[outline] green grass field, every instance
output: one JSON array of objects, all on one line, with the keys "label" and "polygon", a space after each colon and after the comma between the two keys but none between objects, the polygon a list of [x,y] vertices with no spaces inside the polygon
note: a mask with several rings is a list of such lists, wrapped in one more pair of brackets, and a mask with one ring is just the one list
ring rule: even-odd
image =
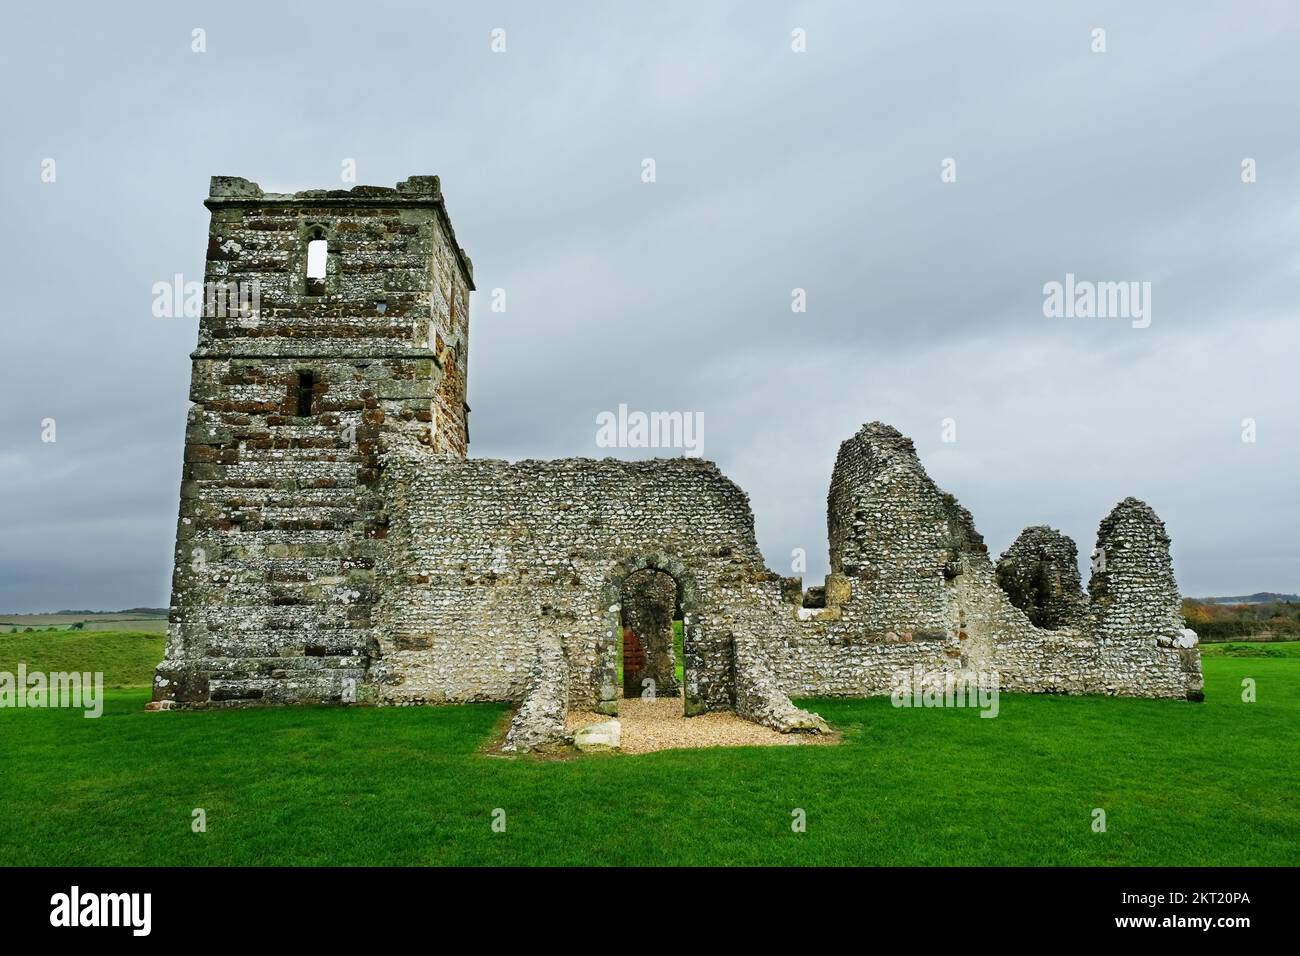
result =
[{"label": "green grass field", "polygon": [[153,671],[164,654],[165,634],[141,632],[94,632],[58,631],[27,633],[0,633],[0,670],[16,673],[18,661],[25,661],[29,669],[37,669],[46,672],[100,672],[104,674],[104,686],[110,688],[151,687]]},{"label": "green grass field", "polygon": [[[1003,695],[997,719],[980,719],[973,710],[894,710],[887,699],[805,701],[845,734],[839,746],[724,749],[554,760],[501,758],[480,752],[509,712],[505,705],[367,709],[299,708],[146,714],[147,690],[115,690],[98,721],[67,710],[0,710],[0,858],[17,865],[176,864],[610,864],[1295,865],[1300,862],[1300,747],[1300,644],[1281,657],[1206,655],[1206,702]],[[54,655],[76,650],[52,643],[48,661],[28,646],[29,667],[57,669]],[[0,671],[16,668],[14,635],[0,636]],[[193,809],[206,810],[207,832],[191,832]],[[807,832],[791,832],[793,809],[806,810]],[[1107,833],[1092,832],[1093,808],[1106,811]],[[1241,701],[1242,680],[1255,680],[1258,701]],[[506,832],[491,829],[496,808],[505,810]],[[114,657],[111,644],[80,651]]]},{"label": "green grass field", "polygon": [[1300,642],[1222,642],[1214,644],[1202,646],[1202,657],[1267,658],[1300,658]]}]

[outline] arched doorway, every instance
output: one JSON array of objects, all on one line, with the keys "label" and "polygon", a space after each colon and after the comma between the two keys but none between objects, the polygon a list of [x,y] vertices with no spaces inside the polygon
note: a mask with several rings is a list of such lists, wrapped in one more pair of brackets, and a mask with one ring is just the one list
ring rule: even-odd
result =
[{"label": "arched doorway", "polygon": [[[672,684],[679,686],[685,715],[690,716],[707,711],[703,661],[700,656],[703,640],[698,606],[699,600],[694,578],[680,560],[665,555],[657,554],[624,559],[612,568],[602,590],[602,599],[606,612],[606,628],[594,677],[598,691],[598,709],[603,713],[618,714],[618,701],[627,685],[624,667],[625,631],[630,625],[636,635],[637,621],[644,621],[646,604],[653,605],[649,615],[661,622],[665,614],[671,614],[670,621],[680,621],[681,644],[671,641]],[[667,638],[663,632],[656,638],[637,639],[644,649],[647,642],[661,655],[653,667],[657,671],[656,694],[662,696],[663,678],[669,651],[660,642]],[[643,677],[636,679],[628,693],[644,691]],[[630,615],[625,615],[624,601],[630,598],[633,604]],[[671,581],[671,611],[668,610],[670,589],[665,578]]]},{"label": "arched doorway", "polygon": [[647,568],[628,575],[620,588],[622,632],[621,683],[624,698],[635,697],[654,699],[680,697],[683,672],[681,661],[684,626],[678,606],[677,584],[670,574],[653,568]]}]

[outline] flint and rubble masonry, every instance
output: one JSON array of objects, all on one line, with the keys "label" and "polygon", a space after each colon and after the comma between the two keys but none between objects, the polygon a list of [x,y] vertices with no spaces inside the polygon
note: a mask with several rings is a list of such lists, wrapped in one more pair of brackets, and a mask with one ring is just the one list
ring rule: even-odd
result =
[{"label": "flint and rubble masonry", "polygon": [[[204,316],[193,366],[168,647],[155,682],[155,708],[306,702],[405,704],[528,699],[541,724],[513,731],[523,750],[552,735],[560,694],[569,707],[617,712],[616,678],[626,581],[646,569],[671,575],[684,625],[684,705],[688,713],[728,708],[784,730],[820,730],[820,720],[789,705],[788,695],[887,695],[893,673],[916,666],[1000,672],[1003,690],[1192,697],[1201,694],[1199,655],[1181,621],[1165,529],[1148,506],[1127,498],[1102,523],[1097,544],[1108,556],[1084,597],[1065,563],[1075,550],[1069,538],[1008,551],[995,570],[969,513],[928,478],[910,441],[887,425],[872,422],[842,445],[831,479],[827,513],[831,566],[821,607],[804,607],[803,583],[768,570],[758,550],[748,497],[710,462],[689,458],[633,462],[585,459],[509,462],[467,458],[466,354],[472,269],[455,241],[437,177],[414,177],[398,185],[268,196],[245,179],[213,179],[207,280],[257,280],[263,305],[257,324]],[[312,284],[305,277],[306,244],[322,237],[329,243],[326,279]],[[1012,582],[1016,605],[997,582]]]}]

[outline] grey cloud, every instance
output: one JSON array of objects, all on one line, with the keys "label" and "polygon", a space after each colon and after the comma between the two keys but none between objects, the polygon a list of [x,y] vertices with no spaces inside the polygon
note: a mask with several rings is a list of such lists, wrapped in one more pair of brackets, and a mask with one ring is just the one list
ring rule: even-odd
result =
[{"label": "grey cloud", "polygon": [[[658,4],[654,8],[522,3],[456,11],[419,5],[322,3],[295,10],[242,2],[196,12],[157,2],[122,8],[55,3],[14,12],[0,43],[5,142],[0,158],[3,373],[0,382],[0,610],[166,603],[193,323],[149,316],[151,283],[202,273],[208,175],[244,175],[273,190],[336,185],[343,158],[357,159],[360,181],[385,185],[419,172],[440,174],[458,234],[477,266],[469,374],[474,454],[507,457],[605,454],[594,443],[596,413],[618,407],[703,411],[707,454],[751,494],[765,555],[787,573],[791,548],[808,550],[810,580],[825,571],[825,494],[837,445],[864,421],[883,418],[912,435],[935,479],[969,506],[995,552],[1028,523],[1056,523],[1089,550],[1098,520],[1126,493],[1147,498],[1171,528],[1178,579],[1187,593],[1298,589],[1294,374],[1300,142],[1294,123],[1296,12],[1284,4],[1251,7],[1102,3],[1074,9],[1024,2],[985,8],[956,4]],[[1043,318],[1041,286],[1065,275],[1154,282],[1154,324]],[[1092,27],[1108,29],[1108,53],[1087,52]],[[59,443],[40,443],[39,420],[58,419]],[[489,30],[506,27],[509,52],[490,54]],[[788,52],[794,26],[808,29],[808,54]],[[208,30],[208,53],[189,53],[192,27]],[[939,442],[939,420],[958,420],[957,444]],[[1256,158],[1260,182],[1240,184],[1239,163]],[[1259,442],[1240,442],[1241,418],[1257,418]],[[657,160],[658,183],[638,182],[642,158]],[[790,312],[791,288],[807,289],[809,312]],[[943,158],[957,159],[958,183],[938,182]],[[58,183],[39,182],[39,162],[57,159]],[[506,289],[508,312],[490,312],[488,293]]]}]

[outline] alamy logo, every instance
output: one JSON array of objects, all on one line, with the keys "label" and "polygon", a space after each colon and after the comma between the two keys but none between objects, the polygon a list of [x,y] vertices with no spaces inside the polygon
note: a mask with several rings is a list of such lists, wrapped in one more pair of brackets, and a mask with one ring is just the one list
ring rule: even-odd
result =
[{"label": "alamy logo", "polygon": [[73,885],[69,893],[57,893],[51,897],[50,924],[55,927],[130,927],[136,937],[149,936],[151,929],[151,893],[81,893],[78,886]]},{"label": "alamy logo", "polygon": [[956,670],[941,669],[928,671],[918,664],[911,669],[894,672],[892,679],[891,703],[896,707],[910,707],[925,708],[938,707],[979,708],[981,719],[998,717],[1000,678],[996,671]]},{"label": "alamy logo", "polygon": [[151,290],[153,295],[152,313],[155,318],[234,318],[239,326],[255,328],[260,319],[260,282],[256,279],[240,282],[234,280],[205,282],[185,281],[183,274],[175,274],[171,283],[161,281],[154,283]]},{"label": "alamy logo", "polygon": [[1097,282],[1085,280],[1076,281],[1074,273],[1067,273],[1064,282],[1050,281],[1043,286],[1043,315],[1050,318],[1113,318],[1130,319],[1133,328],[1147,328],[1151,323],[1151,281],[1119,281]]},{"label": "alamy logo", "polygon": [[686,457],[698,457],[702,454],[704,419],[703,412],[655,412],[629,411],[627,404],[619,404],[617,413],[603,410],[596,417],[596,445],[603,448],[681,448]]},{"label": "alamy logo", "polygon": [[48,673],[27,671],[25,662],[20,662],[17,674],[0,670],[0,708],[62,708],[83,709],[85,718],[99,718],[103,709],[103,673],[56,672]]}]

